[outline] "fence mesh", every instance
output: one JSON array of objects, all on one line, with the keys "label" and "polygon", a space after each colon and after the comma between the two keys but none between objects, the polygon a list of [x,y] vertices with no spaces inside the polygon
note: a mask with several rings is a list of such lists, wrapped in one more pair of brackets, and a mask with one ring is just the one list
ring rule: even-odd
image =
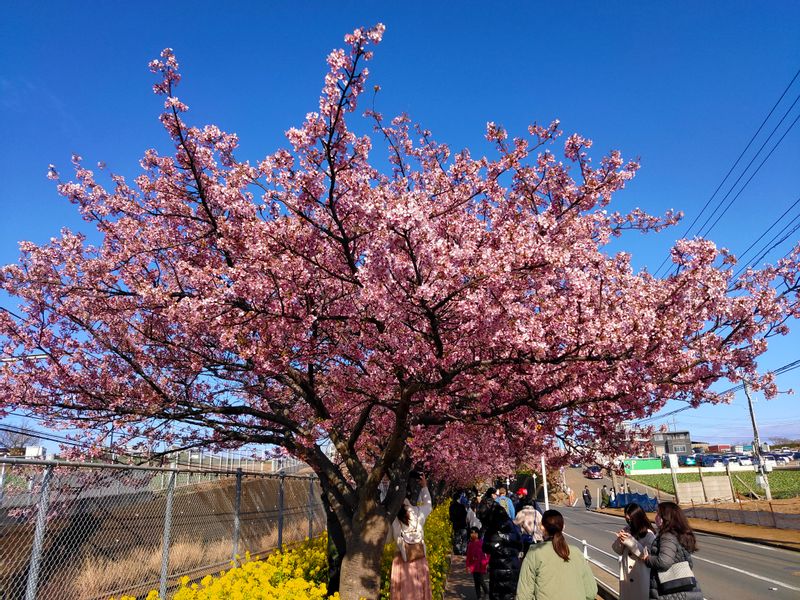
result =
[{"label": "fence mesh", "polygon": [[[30,463],[0,460],[0,600],[100,600],[124,594],[142,596],[152,589],[171,589],[183,575],[195,580],[226,567],[237,555],[258,554],[323,531],[326,519],[319,497],[319,486],[313,478],[287,475],[170,469],[117,468],[92,464],[77,466],[61,463]],[[165,550],[165,533],[169,542]]]}]

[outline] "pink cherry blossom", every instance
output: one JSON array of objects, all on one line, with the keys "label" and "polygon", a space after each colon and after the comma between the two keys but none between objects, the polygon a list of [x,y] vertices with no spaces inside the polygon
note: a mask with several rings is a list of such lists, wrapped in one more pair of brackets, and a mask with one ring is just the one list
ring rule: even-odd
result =
[{"label": "pink cherry blossom", "polygon": [[[384,31],[380,25],[348,34],[345,49],[332,51],[318,108],[286,134],[290,146],[251,163],[235,157],[239,138],[214,126],[194,127],[184,122],[188,109],[174,94],[181,77],[170,49],[149,65],[160,78],[153,89],[166,98],[161,120],[175,150],[168,156],[149,149],[133,182],[113,173],[101,181],[74,157],[74,179],[57,188],[101,234],[98,247],[68,229],[48,244],[20,243],[21,260],[0,270],[0,287],[20,302],[16,311],[0,311],[0,341],[5,355],[46,355],[46,360],[25,359],[0,365],[1,412],[22,409],[84,432],[86,443],[104,444],[114,422],[116,442],[232,447],[248,443],[271,444],[307,462],[317,472],[332,521],[344,534],[343,597],[374,596],[387,523],[402,502],[407,474],[415,463],[448,483],[468,483],[546,457],[550,464],[613,453],[630,442],[622,423],[651,415],[672,398],[696,404],[721,401],[710,389],[715,380],[748,378],[769,396],[777,392],[772,378],[759,376],[756,366],[770,336],[786,333],[787,319],[798,314],[798,250],[774,266],[733,277],[735,258],[706,240],[681,240],[671,253],[678,272],[663,279],[633,269],[627,252],[609,253],[606,243],[629,230],[655,231],[676,223],[681,213],[606,212],[615,193],[627,186],[640,166],[615,151],[592,164],[589,139],[572,134],[560,148],[561,124],[533,125],[519,138],[490,122],[485,135],[496,148],[490,157],[452,150],[403,115],[387,121],[377,112],[366,113],[375,135],[356,135],[350,128],[367,76],[365,65]],[[391,165],[383,171],[369,161],[373,142],[387,146]],[[391,480],[386,505],[378,503],[378,487],[384,478]],[[329,441],[337,451],[331,460],[321,447]]]}]

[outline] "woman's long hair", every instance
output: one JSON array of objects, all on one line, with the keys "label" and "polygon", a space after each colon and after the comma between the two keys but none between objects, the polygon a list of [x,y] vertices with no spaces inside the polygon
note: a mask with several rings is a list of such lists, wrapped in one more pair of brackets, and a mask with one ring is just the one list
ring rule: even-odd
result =
[{"label": "woman's long hair", "polygon": [[629,519],[629,525],[631,533],[635,538],[640,539],[645,536],[645,535],[648,530],[653,531],[653,527],[645,511],[637,503],[631,503],[625,506],[624,513]]},{"label": "woman's long hair", "polygon": [[659,531],[659,537],[665,533],[673,533],[678,539],[681,545],[688,551],[693,554],[697,549],[697,542],[693,531],[690,526],[687,518],[681,508],[673,502],[668,501],[659,503],[657,513],[660,517],[662,522]]},{"label": "woman's long hair", "polygon": [[397,518],[404,526],[408,526],[410,520],[410,516],[409,512],[410,508],[407,504],[402,504],[397,514]]},{"label": "woman's long hair", "polygon": [[570,550],[563,534],[564,522],[562,514],[555,510],[547,510],[542,517],[542,525],[547,533],[547,538],[551,540],[553,548],[557,555],[565,561],[569,561]]}]

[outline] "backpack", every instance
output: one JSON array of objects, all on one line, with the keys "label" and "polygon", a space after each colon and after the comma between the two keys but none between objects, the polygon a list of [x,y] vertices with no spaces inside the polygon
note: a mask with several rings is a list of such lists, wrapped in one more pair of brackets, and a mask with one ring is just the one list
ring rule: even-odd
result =
[{"label": "backpack", "polygon": [[504,508],[506,512],[509,516],[512,514],[513,506],[510,499],[506,496],[500,496],[497,500],[500,505]]}]

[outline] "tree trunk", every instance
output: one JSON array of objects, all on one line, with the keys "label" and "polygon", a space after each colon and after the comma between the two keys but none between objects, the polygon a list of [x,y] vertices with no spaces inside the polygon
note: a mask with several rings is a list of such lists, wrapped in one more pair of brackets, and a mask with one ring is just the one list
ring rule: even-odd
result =
[{"label": "tree trunk", "polygon": [[353,523],[353,534],[347,541],[347,551],[341,564],[340,600],[378,600],[380,593],[380,573],[383,550],[389,529],[389,523],[384,510],[376,502],[369,502],[367,507],[360,511]]},{"label": "tree trunk", "polygon": [[322,494],[323,504],[325,509],[328,535],[327,555],[328,559],[328,574],[327,589],[329,595],[339,591],[342,560],[346,552],[346,542],[343,530],[338,518],[331,508],[326,496]]}]

